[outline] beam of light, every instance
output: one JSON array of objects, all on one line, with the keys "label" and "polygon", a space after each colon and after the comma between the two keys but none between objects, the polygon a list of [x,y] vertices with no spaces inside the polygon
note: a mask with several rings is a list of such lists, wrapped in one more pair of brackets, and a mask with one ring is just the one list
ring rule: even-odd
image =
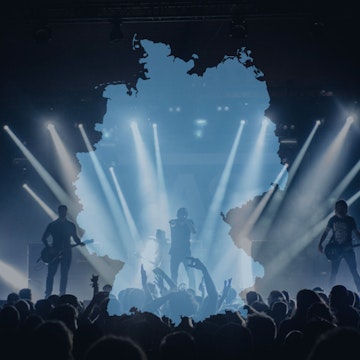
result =
[{"label": "beam of light", "polygon": [[[128,227],[125,222],[123,214],[120,208],[109,182],[101,165],[97,157],[94,152],[86,133],[83,126],[80,123],[79,129],[82,136],[85,144],[89,152],[90,158],[94,167],[97,176],[102,190],[105,196],[106,201],[110,209],[109,217],[113,220],[112,222],[116,229],[118,234],[123,234],[122,238],[126,239],[130,238],[127,233]],[[121,254],[125,259],[129,259],[131,256],[123,243],[118,241],[118,243],[114,245],[114,249],[119,249],[123,253]],[[134,241],[130,241],[131,244],[134,244],[135,238]]]},{"label": "beam of light", "polygon": [[144,225],[144,228],[147,233],[153,233],[154,224],[160,223],[159,214],[157,210],[157,196],[156,192],[157,186],[155,179],[155,172],[148,152],[146,148],[137,124],[133,121],[131,127],[139,169],[138,177],[142,201],[143,201],[143,217],[142,221]]},{"label": "beam of light", "polygon": [[[319,120],[317,120],[310,133],[306,139],[295,159],[288,172],[288,176],[286,188],[287,193],[294,179],[303,160],[306,153],[314,139],[316,133],[321,123]],[[261,234],[261,238],[265,237],[268,232],[273,224],[274,220],[278,215],[279,210],[281,207],[286,196],[279,197],[273,198],[269,204],[267,214],[261,220],[261,226],[259,226]],[[311,175],[311,179],[317,176]]]},{"label": "beam of light", "polygon": [[261,127],[256,140],[252,151],[247,162],[247,164],[239,183],[237,192],[240,194],[244,194],[244,189],[256,189],[260,178],[260,173],[263,161],[263,154],[266,132],[269,123],[268,119],[264,119],[261,124]]},{"label": "beam of light", "polygon": [[326,170],[327,174],[332,174],[335,170],[338,165],[338,160],[342,152],[343,147],[346,137],[349,132],[351,125],[354,121],[346,121],[343,126],[334,140],[331,144],[329,148],[324,154],[323,158],[320,161],[320,165],[322,165],[320,169],[322,171]]},{"label": "beam of light", "polygon": [[338,199],[343,192],[344,192],[347,187],[360,171],[360,159],[347,174],[338,185],[332,192],[329,197],[329,201],[331,199]]},{"label": "beam of light", "polygon": [[350,206],[358,200],[360,196],[360,190],[354,194],[347,200],[348,206]]},{"label": "beam of light", "polygon": [[118,197],[124,213],[125,218],[129,227],[130,233],[133,239],[137,242],[139,242],[140,238],[140,236],[134,220],[131,213],[124,195],[117,178],[113,167],[110,167],[109,170],[115,186]]},{"label": "beam of light", "polygon": [[[295,177],[305,155],[309,147],[312,142],[317,131],[321,123],[318,119],[315,124],[300,150],[290,168],[288,172],[288,176],[286,188],[289,188]],[[279,198],[273,200],[269,205],[269,209],[266,219],[262,219],[262,223],[261,230],[263,234],[266,234],[270,228],[276,216],[284,198],[285,197]]]},{"label": "beam of light", "polygon": [[52,220],[55,220],[57,218],[57,214],[38,196],[27,184],[23,184],[22,186],[30,195],[38,204]]},{"label": "beam of light", "polygon": [[[245,123],[244,121],[241,121],[228,157],[223,171],[214,195],[212,199],[208,213],[204,223],[202,234],[200,235],[200,239],[204,244],[208,244],[210,250],[212,246],[210,246],[214,239],[213,238],[217,221],[226,191],[238,148]],[[211,256],[210,251],[207,256]]]},{"label": "beam of light", "polygon": [[[110,199],[111,205],[108,204],[109,200],[103,201],[103,194],[108,197],[111,195],[116,203],[116,195],[112,193],[109,184],[96,156],[90,151],[90,161],[92,162],[95,175],[91,174],[90,177],[83,173],[79,180],[82,183],[80,187],[87,198],[89,204],[92,204],[91,208],[86,208],[86,218],[81,218],[85,215],[82,211],[79,215],[77,220],[85,225],[87,238],[94,239],[94,243],[86,246],[92,254],[96,254],[100,257],[93,260],[90,256],[85,256],[88,261],[97,269],[99,274],[105,278],[107,283],[114,283],[113,290],[115,293],[121,289],[114,285],[118,283],[116,280],[110,278],[114,270],[114,259],[122,259],[115,262],[119,265],[115,268],[118,272],[121,270],[121,278],[120,282],[122,286],[130,286],[135,273],[134,267],[136,250],[135,249],[135,240],[133,241],[127,224],[126,224],[122,213],[116,220],[116,215],[112,209],[112,199]],[[93,150],[82,126],[79,127],[88,150]],[[102,226],[93,226],[93,223],[89,224],[89,220],[99,224]],[[111,254],[111,262],[106,261],[108,254]],[[101,180],[105,181],[102,184]],[[100,186],[100,192],[98,186]]]},{"label": "beam of light", "polygon": [[[260,239],[265,238],[265,235],[270,226],[271,223],[275,217],[274,212],[279,208],[282,197],[274,197],[274,191],[276,191],[283,179],[289,165],[285,163],[283,167],[272,184],[273,187],[263,196],[261,200],[251,215],[248,222],[245,226],[245,236],[249,235],[253,228],[256,222],[258,221],[257,227],[258,229],[257,233]],[[266,215],[260,217],[264,212],[264,208],[267,208]]]},{"label": "beam of light", "polygon": [[0,276],[1,280],[9,286],[13,291],[17,293],[21,288],[27,288],[28,286],[28,277],[26,273],[26,275],[22,272],[16,269],[12,266],[5,262],[1,260],[0,261]]},{"label": "beam of light", "polygon": [[270,203],[273,196],[275,192],[278,189],[279,185],[278,185],[281,179],[284,175],[287,168],[286,163],[281,170],[272,184],[271,188],[267,191],[250,215],[245,225],[240,234],[243,236],[248,237],[257,221],[258,221],[266,206]]},{"label": "beam of light", "polygon": [[273,183],[275,186],[281,183],[282,179],[283,179],[286,172],[288,168],[288,164],[284,164],[284,165],[279,173],[273,182]]},{"label": "beam of light", "polygon": [[89,139],[86,134],[83,124],[79,124],[78,129],[79,129],[85,144],[87,149],[89,153],[93,153],[94,150]]},{"label": "beam of light", "polygon": [[[250,257],[246,257],[245,254],[251,254],[251,240],[246,236],[247,234],[241,238],[241,246],[245,252],[240,266],[241,270],[240,271],[242,275],[238,280],[238,284],[242,284],[244,288],[248,285],[247,282],[252,282],[255,276],[263,276],[263,272],[259,272],[255,275],[255,268],[250,259]],[[263,151],[266,132],[268,125],[268,121],[264,120],[261,127],[258,137],[255,144],[255,149],[246,170],[252,174],[251,179],[255,179],[260,170],[261,162],[263,156],[262,151]],[[233,154],[230,154],[225,170],[223,173],[223,177],[219,184],[217,196],[220,197],[215,197],[212,204],[214,212],[209,214],[214,216],[219,214],[219,207],[223,198],[223,191],[225,191],[228,178],[228,172],[232,166],[233,160]],[[236,151],[239,143],[240,135],[243,130],[243,123],[242,121],[232,151]],[[225,265],[220,263],[215,266],[215,272],[223,272],[222,267]],[[257,216],[260,211],[260,206],[257,212],[254,213],[254,217]],[[276,178],[280,177],[284,172],[283,170]],[[214,231],[210,223],[207,225]],[[215,219],[211,220],[215,223]]]},{"label": "beam of light", "polygon": [[[310,171],[309,176],[305,176],[302,186],[307,189],[311,188],[313,196],[309,198],[317,203],[324,201],[321,199],[325,198],[324,194],[328,195],[327,193],[330,187],[339,171],[339,166],[345,162],[340,160],[340,157],[345,155],[343,150],[347,135],[349,131],[352,121],[346,121],[341,129],[337,134],[333,140],[323,152],[319,158],[314,162]],[[346,180],[339,185],[335,191],[334,196],[342,188],[349,179],[348,177]],[[317,222],[323,214],[319,214],[312,219]]]},{"label": "beam of light", "polygon": [[168,220],[170,216],[167,193],[163,169],[162,156],[161,158],[160,144],[158,134],[158,128],[156,124],[153,124],[153,131],[155,152],[156,168],[158,188],[158,193],[160,213],[159,226],[161,229],[165,229],[168,225]]},{"label": "beam of light", "polygon": [[246,172],[248,175],[248,179],[253,182],[254,180],[258,181],[262,163],[263,159],[263,152],[265,140],[266,133],[269,123],[268,119],[264,119],[262,122],[259,134],[255,144],[254,150],[248,164],[248,167]]},{"label": "beam of light", "polygon": [[[245,171],[246,175],[242,180],[243,183],[242,187],[248,187],[253,186],[254,179],[258,179],[263,159],[263,152],[265,140],[266,132],[269,123],[267,119],[263,119],[261,127],[259,134],[257,138],[250,158]],[[241,270],[242,274],[246,274],[246,279],[254,279],[254,271],[253,267],[250,262],[244,261]],[[241,246],[247,254],[251,254],[251,241],[245,234],[241,238]],[[216,271],[221,271],[219,265],[215,265]],[[246,283],[245,277],[243,277],[240,279],[242,283]],[[240,128],[242,132],[242,127],[239,127]],[[240,239],[239,237],[236,238]]]},{"label": "beam of light", "polygon": [[305,154],[309,147],[321,123],[318,119],[303,145],[302,146],[295,159],[290,168],[287,182],[287,186],[289,187],[293,180],[296,174],[305,155]]},{"label": "beam of light", "polygon": [[348,116],[346,119],[346,123],[350,124],[348,125],[350,126],[354,121],[354,117],[352,116]]},{"label": "beam of light", "polygon": [[[256,239],[250,239],[251,233],[255,225],[261,229],[261,225],[257,224],[257,223],[264,211],[269,205],[273,199],[279,186],[278,184],[284,175],[288,165],[285,164],[277,176],[275,180],[272,184],[269,190],[264,194],[259,202],[250,214],[248,218],[240,231],[236,236],[236,242],[240,244],[243,249],[249,254],[251,253],[256,259],[257,255],[256,250],[253,249],[253,241]],[[262,239],[262,235],[260,235],[260,239]],[[261,221],[258,222],[261,223]]]},{"label": "beam of light", "polygon": [[[113,212],[107,207],[99,193],[98,188],[89,183],[88,179],[85,178],[82,187],[88,199],[93,206],[91,209],[87,209],[87,215],[83,222],[85,226],[87,238],[94,239],[94,243],[90,244],[86,246],[91,254],[83,254],[86,259],[108,283],[114,283],[113,290],[116,294],[120,289],[115,285],[116,281],[112,278],[114,271],[114,260],[116,264],[115,268],[122,278],[121,285],[126,287],[131,285],[135,276],[134,264],[136,261],[136,256],[135,243],[129,234],[124,235],[128,228],[124,222],[120,217],[117,222],[113,216]],[[102,225],[94,227],[90,225],[86,226],[89,220]],[[123,228],[121,233],[119,229],[119,222]],[[107,254],[111,255],[111,262],[109,258]],[[82,214],[79,215],[80,223]],[[82,252],[82,247],[78,249]]]},{"label": "beam of light", "polygon": [[[244,193],[244,189],[252,189],[257,187],[256,182],[254,185],[254,179],[258,181],[263,161],[263,154],[265,142],[266,132],[268,128],[269,123],[268,119],[263,119],[260,130],[257,137],[252,151],[245,168],[244,174],[240,180],[239,185],[239,193]],[[233,239],[237,246],[244,249],[245,253],[251,255],[251,241],[248,237],[244,236],[242,237],[236,236],[236,240]],[[252,267],[250,263],[244,262],[244,265],[242,269],[242,273],[246,273],[249,279],[254,279],[254,272]],[[220,271],[219,266],[214,266],[218,269],[215,271]]]},{"label": "beam of light", "polygon": [[[50,134],[55,147],[58,158],[58,162],[62,169],[61,173],[64,178],[64,184],[72,184],[76,178],[79,171],[79,167],[74,160],[74,159],[66,148],[57,131],[54,125],[49,125],[48,128]],[[70,192],[74,189],[68,188],[69,192]]]},{"label": "beam of light", "polygon": [[[322,203],[324,198],[328,197],[328,193],[339,171],[339,166],[345,162],[340,160],[340,156],[345,156],[344,150],[344,145],[346,141],[346,137],[349,131],[351,124],[349,121],[344,123],[343,127],[337,134],[331,143],[323,151],[318,158],[314,160],[311,167],[305,175],[300,179],[300,183],[294,190],[300,193],[306,193],[310,195],[305,198],[301,198],[303,205],[302,207],[298,205],[298,211],[299,215],[301,207],[303,212],[307,214],[309,206],[318,206],[319,203]],[[319,216],[314,216],[311,220],[317,222],[323,214]],[[291,203],[289,206],[292,207]]]},{"label": "beam of light", "polygon": [[18,147],[34,168],[46,184],[54,194],[60,203],[67,204],[70,210],[76,207],[74,200],[67,194],[55,180],[45,169],[40,163],[32,154],[22,143],[19,139],[8,126],[4,126],[4,128]]},{"label": "beam of light", "polygon": [[[294,238],[297,240],[291,242],[284,252],[280,252],[271,262],[267,267],[267,271],[271,276],[275,276],[285,269],[287,265],[294,261],[310,242],[319,235],[326,225],[327,217],[323,221],[324,215],[324,210],[328,210],[328,204],[321,206],[323,199],[331,184],[334,180],[337,173],[336,168],[339,163],[338,157],[344,154],[342,150],[351,123],[347,121],[331,143],[313,163],[311,168],[300,180],[300,184],[290,190],[291,196],[287,190],[287,200],[281,210],[281,216],[291,216],[299,220],[306,221],[306,228],[300,229],[290,221],[283,225],[281,231],[283,238]],[[272,222],[268,219],[267,225],[269,229]],[[312,212],[312,216],[308,217],[310,208]],[[304,192],[308,195],[304,197]]]}]

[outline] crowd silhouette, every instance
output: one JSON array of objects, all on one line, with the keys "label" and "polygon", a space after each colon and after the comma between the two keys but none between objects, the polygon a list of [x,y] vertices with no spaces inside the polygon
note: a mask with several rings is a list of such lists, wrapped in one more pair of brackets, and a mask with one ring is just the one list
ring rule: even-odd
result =
[{"label": "crowd silhouette", "polygon": [[[139,270],[142,282],[142,288],[127,288],[114,295],[110,285],[106,284],[99,290],[99,284],[95,284],[92,299],[86,302],[73,294],[54,295],[33,302],[31,288],[9,293],[0,310],[0,343],[3,358],[20,359],[27,358],[65,360],[126,359],[152,360],[183,359],[234,359],[257,360],[268,358],[305,360],[338,359],[356,354],[360,338],[360,301],[357,293],[340,284],[334,285],[327,294],[321,287],[300,289],[292,299],[286,290],[274,289],[264,296],[253,289],[237,295],[230,279],[225,279],[223,288],[218,292],[207,268],[199,258],[190,258],[189,265],[201,273],[202,281],[197,289],[177,286],[161,268],[154,268],[154,282],[150,283],[143,265]],[[93,276],[92,281],[97,281],[99,277]]]}]

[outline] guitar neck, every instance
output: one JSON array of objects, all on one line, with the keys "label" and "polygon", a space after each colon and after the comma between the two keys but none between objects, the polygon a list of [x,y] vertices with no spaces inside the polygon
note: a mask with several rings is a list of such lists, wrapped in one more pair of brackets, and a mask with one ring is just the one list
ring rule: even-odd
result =
[{"label": "guitar neck", "polygon": [[88,240],[84,240],[84,241],[80,243],[72,244],[71,247],[81,246],[82,245],[86,245],[94,242],[94,240],[92,239]]}]

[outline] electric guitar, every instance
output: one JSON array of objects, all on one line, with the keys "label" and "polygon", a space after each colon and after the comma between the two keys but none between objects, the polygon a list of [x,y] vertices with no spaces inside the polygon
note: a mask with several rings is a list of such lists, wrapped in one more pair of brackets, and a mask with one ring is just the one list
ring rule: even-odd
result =
[{"label": "electric guitar", "polygon": [[339,259],[346,250],[359,246],[360,246],[360,242],[359,244],[349,245],[342,245],[337,243],[333,241],[330,241],[325,247],[324,252],[328,260],[333,261]]},{"label": "electric guitar", "polygon": [[[45,264],[48,264],[55,260],[55,259],[60,258],[64,250],[60,250],[60,251],[56,249],[52,246],[47,246],[42,249],[39,259],[37,261],[38,263],[41,259]],[[68,248],[72,248],[84,244],[89,244],[93,242],[94,240],[90,239],[92,240],[86,240],[78,244],[78,243],[69,246]]]}]

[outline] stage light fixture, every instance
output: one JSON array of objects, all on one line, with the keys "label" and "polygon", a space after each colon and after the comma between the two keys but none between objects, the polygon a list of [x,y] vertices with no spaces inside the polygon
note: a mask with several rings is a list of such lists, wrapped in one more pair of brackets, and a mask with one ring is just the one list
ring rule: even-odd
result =
[{"label": "stage light fixture", "polygon": [[346,118],[346,122],[353,123],[354,121],[354,117],[353,116],[349,116]]}]

